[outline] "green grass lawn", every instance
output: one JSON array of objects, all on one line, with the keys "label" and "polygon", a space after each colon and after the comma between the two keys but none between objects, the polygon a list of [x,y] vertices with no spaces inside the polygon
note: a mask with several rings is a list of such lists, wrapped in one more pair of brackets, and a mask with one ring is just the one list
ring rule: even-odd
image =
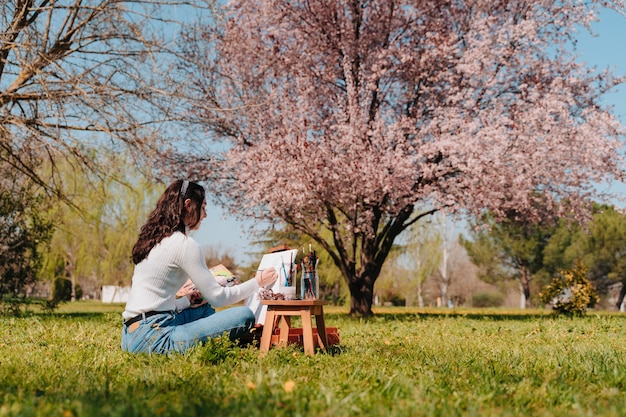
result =
[{"label": "green grass lawn", "polygon": [[389,308],[376,310],[376,317],[367,321],[348,319],[345,309],[326,307],[326,325],[338,328],[342,342],[329,353],[306,357],[298,347],[273,349],[263,358],[256,347],[239,348],[221,339],[177,356],[130,355],[119,350],[122,306],[83,302],[63,305],[55,314],[32,313],[20,318],[0,317],[0,416],[414,416],[626,416],[626,316],[604,313],[575,319],[550,317],[545,311],[453,310]]}]

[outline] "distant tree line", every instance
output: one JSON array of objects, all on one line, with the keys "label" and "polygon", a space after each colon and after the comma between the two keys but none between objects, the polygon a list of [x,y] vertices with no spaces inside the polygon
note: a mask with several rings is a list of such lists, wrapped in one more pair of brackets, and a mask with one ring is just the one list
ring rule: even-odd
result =
[{"label": "distant tree line", "polygon": [[[470,223],[469,232],[457,238],[443,235],[444,217],[434,218],[409,234],[405,243],[395,245],[390,260],[383,269],[376,291],[377,301],[395,304],[434,305],[433,297],[425,301],[424,288],[435,288],[443,306],[464,304],[473,297],[472,290],[456,278],[463,272],[467,275],[473,263],[476,267],[478,279],[505,293],[512,282],[518,285],[522,307],[539,306],[538,294],[560,271],[580,262],[586,266],[588,278],[600,295],[606,295],[610,287],[616,284],[622,289],[615,307],[621,306],[626,290],[626,215],[614,206],[595,204],[588,222],[579,223],[566,219],[544,224],[503,221],[497,222],[489,214]],[[24,197],[17,187],[14,193],[3,192],[0,196],[0,225],[3,229],[0,256],[5,265],[11,265],[0,270],[0,290],[3,298],[17,300],[26,298],[37,280],[55,284],[51,289],[63,288],[63,299],[77,299],[77,289],[87,295],[97,293],[103,284],[129,285],[133,269],[128,257],[140,225],[158,196],[158,188],[142,180],[136,180],[134,189],[121,184],[132,181],[134,173],[121,159],[111,156],[110,164],[119,168],[124,181],[102,183],[103,192],[97,192],[73,176],[72,170],[66,171],[66,183],[75,187],[65,191],[74,196],[77,207],[45,205],[43,200],[29,201],[26,209]],[[321,295],[334,304],[345,304],[350,294],[338,271],[324,252],[320,250]],[[266,232],[256,243],[259,256],[270,247],[280,243],[295,248],[310,244],[306,237],[288,228]],[[216,248],[210,252],[209,264],[222,263],[245,279],[257,265],[237,265],[233,258]],[[447,250],[448,283],[443,282],[443,254]],[[481,299],[486,294],[478,290],[475,303],[494,301]],[[70,288],[57,281],[62,278],[71,283]],[[465,250],[469,260],[463,259]]]},{"label": "distant tree line", "polygon": [[512,281],[517,283],[520,291],[520,301],[522,308],[538,304],[538,294],[541,289],[550,283],[559,271],[573,268],[578,261],[587,268],[587,276],[600,295],[607,295],[611,286],[618,284],[621,289],[615,307],[620,308],[626,293],[626,215],[613,206],[594,203],[590,219],[587,223],[581,223],[566,219],[559,219],[556,223],[534,224],[510,220],[495,222],[492,217],[486,215],[480,224],[476,223],[467,237],[461,235],[461,241],[473,262],[479,267],[479,277],[484,281],[495,284],[501,284]]}]

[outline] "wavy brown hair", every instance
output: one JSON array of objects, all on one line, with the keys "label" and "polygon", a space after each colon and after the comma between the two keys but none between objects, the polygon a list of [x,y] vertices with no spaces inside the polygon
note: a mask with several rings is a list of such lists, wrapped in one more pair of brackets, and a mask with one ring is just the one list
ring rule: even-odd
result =
[{"label": "wavy brown hair", "polygon": [[[138,239],[132,250],[132,262],[137,264],[147,257],[150,250],[167,237],[178,231],[186,234],[185,224],[191,228],[196,226],[201,220],[201,207],[205,197],[205,191],[203,187],[196,183],[184,180],[178,180],[169,185],[158,201],[156,207],[150,214],[147,221],[141,228]],[[191,202],[191,210],[185,210],[183,202],[189,198]]]}]

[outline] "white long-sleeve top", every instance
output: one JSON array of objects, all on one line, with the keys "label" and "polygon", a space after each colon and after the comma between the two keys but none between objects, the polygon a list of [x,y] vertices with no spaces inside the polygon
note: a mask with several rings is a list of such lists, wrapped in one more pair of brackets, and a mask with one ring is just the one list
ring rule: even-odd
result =
[{"label": "white long-sleeve top", "polygon": [[150,251],[147,257],[135,266],[130,294],[123,315],[125,321],[140,314],[151,311],[164,311],[181,310],[190,306],[189,299],[185,297],[177,299],[176,294],[189,277],[196,286],[205,299],[214,307],[219,307],[235,303],[242,300],[258,291],[259,287],[256,279],[251,279],[239,285],[228,287],[220,286],[206,265],[202,248],[193,238],[180,232],[176,232],[165,238]]}]

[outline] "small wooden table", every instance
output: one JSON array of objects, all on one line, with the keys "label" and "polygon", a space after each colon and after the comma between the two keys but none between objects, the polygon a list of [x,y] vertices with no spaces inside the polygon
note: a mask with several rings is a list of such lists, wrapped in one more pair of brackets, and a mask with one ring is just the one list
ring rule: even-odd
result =
[{"label": "small wooden table", "polygon": [[288,342],[289,332],[291,325],[291,316],[300,316],[302,323],[302,331],[304,350],[305,354],[313,355],[315,351],[314,346],[312,322],[313,315],[315,318],[317,330],[318,343],[321,349],[326,351],[327,343],[327,336],[323,312],[323,307],[326,303],[321,300],[263,300],[262,304],[267,306],[267,310],[265,320],[260,346],[260,352],[268,352],[270,348],[272,340],[272,336],[276,328],[280,328],[279,344],[285,344]]}]

